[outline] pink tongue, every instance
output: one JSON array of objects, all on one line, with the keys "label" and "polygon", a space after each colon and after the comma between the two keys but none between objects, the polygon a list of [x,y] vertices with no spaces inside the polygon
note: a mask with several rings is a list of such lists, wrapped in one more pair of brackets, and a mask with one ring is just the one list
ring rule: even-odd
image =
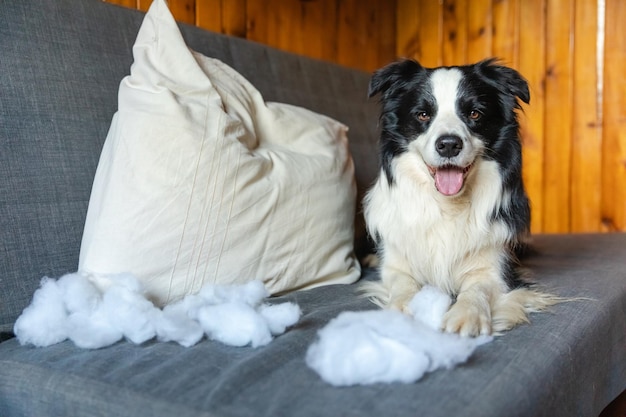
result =
[{"label": "pink tongue", "polygon": [[435,184],[438,191],[447,196],[451,196],[457,194],[461,190],[464,181],[463,174],[463,169],[452,167],[450,168],[438,168],[435,173]]}]

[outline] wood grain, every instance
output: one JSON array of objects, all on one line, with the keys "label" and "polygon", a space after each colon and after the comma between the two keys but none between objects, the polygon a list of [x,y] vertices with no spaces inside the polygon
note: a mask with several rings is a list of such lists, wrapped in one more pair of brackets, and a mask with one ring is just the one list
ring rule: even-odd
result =
[{"label": "wood grain", "polygon": [[543,231],[551,233],[564,233],[570,231],[570,195],[571,183],[570,179],[573,117],[572,111],[573,103],[573,54],[570,48],[574,38],[574,27],[575,7],[574,0],[550,0],[547,5],[547,21],[551,23],[546,26],[546,82],[544,144],[544,204]]},{"label": "wood grain", "polygon": [[442,65],[459,65],[467,63],[468,33],[468,21],[467,17],[468,7],[468,0],[444,0],[443,5],[443,46],[442,51],[443,55],[442,60]]},{"label": "wood grain", "polygon": [[603,98],[603,119],[602,174],[602,231],[626,231],[626,78],[625,74],[626,62],[626,38],[623,25],[626,20],[626,2],[619,0],[606,0],[605,42],[603,66],[604,79]]},{"label": "wood grain", "polygon": [[493,26],[493,10],[491,0],[473,0],[468,4],[467,13],[468,22],[467,27],[467,54],[465,61],[471,63],[477,62],[492,56],[493,44],[492,46],[493,38],[492,34]]},{"label": "wood grain", "polygon": [[442,65],[443,23],[443,4],[437,1],[421,2],[410,0],[398,0],[396,16],[397,16],[396,25],[397,34],[396,39],[396,53],[398,57],[413,58],[419,61],[423,66],[432,67]]},{"label": "wood grain", "polygon": [[[419,33],[420,23],[420,13],[419,4],[412,0],[398,0],[396,18],[396,56],[403,58],[421,58],[421,44],[420,40],[424,38]],[[435,45],[439,45],[439,38],[435,37]],[[439,55],[436,51],[435,55]]]},{"label": "wood grain", "polygon": [[[523,140],[524,178],[532,203],[532,232],[577,232],[626,231],[626,51],[626,39],[623,28],[626,17],[626,2],[620,0],[451,0],[205,0],[168,0],[174,16],[179,20],[211,30],[253,40],[285,50],[372,72],[400,56],[415,58],[426,66],[467,64],[489,56],[500,57],[504,63],[517,69],[530,81],[531,103],[520,116]],[[146,11],[152,0],[107,0],[120,5]],[[604,27],[597,26],[603,16],[607,18]],[[606,13],[600,8],[606,4]]]},{"label": "wood grain", "polygon": [[598,78],[596,57],[597,9],[595,2],[587,1],[580,1],[576,3],[574,32],[574,57],[573,78],[574,92],[572,138],[571,169],[571,232],[590,232],[599,230],[601,221],[600,207],[601,195],[601,127],[601,110],[598,105],[598,92],[597,88]]},{"label": "wood grain", "polygon": [[523,173],[524,181],[531,203],[532,216],[531,221],[531,232],[543,232],[543,195],[544,135],[545,83],[545,39],[544,35],[546,26],[545,15],[546,5],[544,0],[534,0],[532,1],[520,1],[519,14],[520,24],[524,28],[520,30],[518,60],[518,69],[528,80],[531,96],[532,105],[524,106],[524,115],[520,121],[523,146]]},{"label": "wood grain", "polygon": [[500,59],[502,63],[516,68],[518,63],[518,53],[520,25],[519,18],[519,4],[518,0],[502,0],[493,2],[492,19],[492,55]]},{"label": "wood grain", "polygon": [[108,0],[109,3],[111,3],[130,8],[138,8],[138,0]]}]

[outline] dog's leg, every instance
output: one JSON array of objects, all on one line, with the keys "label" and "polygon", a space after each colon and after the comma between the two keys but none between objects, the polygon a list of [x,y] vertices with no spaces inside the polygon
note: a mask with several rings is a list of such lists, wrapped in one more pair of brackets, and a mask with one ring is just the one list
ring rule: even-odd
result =
[{"label": "dog's leg", "polygon": [[380,268],[381,280],[377,282],[364,283],[360,289],[365,295],[370,297],[374,303],[384,308],[392,308],[409,314],[408,305],[414,295],[421,289],[421,285],[417,281],[409,272],[409,267],[405,260],[395,256],[391,251],[387,251],[381,260],[381,264]]},{"label": "dog's leg", "polygon": [[451,307],[449,311],[444,315],[443,328],[446,332],[457,333],[463,336],[476,336],[480,334],[486,335],[492,333],[491,320],[491,302],[494,290],[493,286],[488,284],[473,284],[459,293],[456,302]]},{"label": "dog's leg", "polygon": [[412,276],[405,272],[400,270],[389,268],[387,268],[381,272],[382,276],[382,281],[389,295],[388,307],[398,310],[405,313],[412,314],[408,307],[409,303],[415,295],[421,288]]},{"label": "dog's leg", "polygon": [[457,281],[458,294],[456,301],[445,315],[442,326],[445,331],[468,336],[486,335],[492,333],[492,305],[499,295],[506,291],[506,286],[501,278],[497,252],[487,251],[492,252],[472,257],[474,262],[479,261],[467,269]]}]

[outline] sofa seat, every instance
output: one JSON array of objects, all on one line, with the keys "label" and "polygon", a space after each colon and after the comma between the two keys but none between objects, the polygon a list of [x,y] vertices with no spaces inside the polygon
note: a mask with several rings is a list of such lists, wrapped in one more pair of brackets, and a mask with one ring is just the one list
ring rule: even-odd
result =
[{"label": "sofa seat", "polygon": [[[173,343],[151,342],[138,346],[125,341],[101,350],[82,350],[67,342],[41,349],[20,346],[15,339],[0,343],[0,416],[88,415],[143,416],[379,416],[425,415],[430,416],[595,416],[626,387],[626,234],[607,235],[548,235],[535,237],[534,252],[526,262],[542,286],[561,296],[582,298],[554,306],[550,312],[531,315],[531,323],[516,328],[477,349],[468,362],[454,369],[435,371],[413,384],[379,384],[338,388],[326,384],[305,363],[305,353],[319,329],[342,311],[356,311],[376,308],[369,301],[355,295],[356,285],[339,285],[298,292],[276,298],[276,302],[288,300],[299,304],[304,314],[298,324],[268,345],[260,348],[235,348],[206,340],[188,349]],[[375,270],[366,270],[363,279],[377,279]]]}]

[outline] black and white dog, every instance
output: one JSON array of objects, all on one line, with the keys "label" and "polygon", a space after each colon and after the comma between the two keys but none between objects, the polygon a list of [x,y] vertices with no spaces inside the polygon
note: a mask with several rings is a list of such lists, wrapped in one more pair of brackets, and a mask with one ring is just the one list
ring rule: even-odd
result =
[{"label": "black and white dog", "polygon": [[410,300],[425,285],[435,286],[457,299],[444,317],[443,330],[471,336],[503,331],[528,320],[527,314],[555,303],[556,298],[533,289],[523,281],[516,254],[529,231],[530,211],[522,180],[521,145],[516,111],[520,109],[519,100],[529,104],[530,97],[527,83],[518,72],[489,60],[466,66],[427,68],[412,60],[403,60],[374,72],[369,89],[370,97],[380,93],[382,106],[380,143],[381,171],[379,177],[366,196],[364,208],[368,230],[377,244],[382,281],[366,284],[364,290],[377,304],[405,311]]}]

